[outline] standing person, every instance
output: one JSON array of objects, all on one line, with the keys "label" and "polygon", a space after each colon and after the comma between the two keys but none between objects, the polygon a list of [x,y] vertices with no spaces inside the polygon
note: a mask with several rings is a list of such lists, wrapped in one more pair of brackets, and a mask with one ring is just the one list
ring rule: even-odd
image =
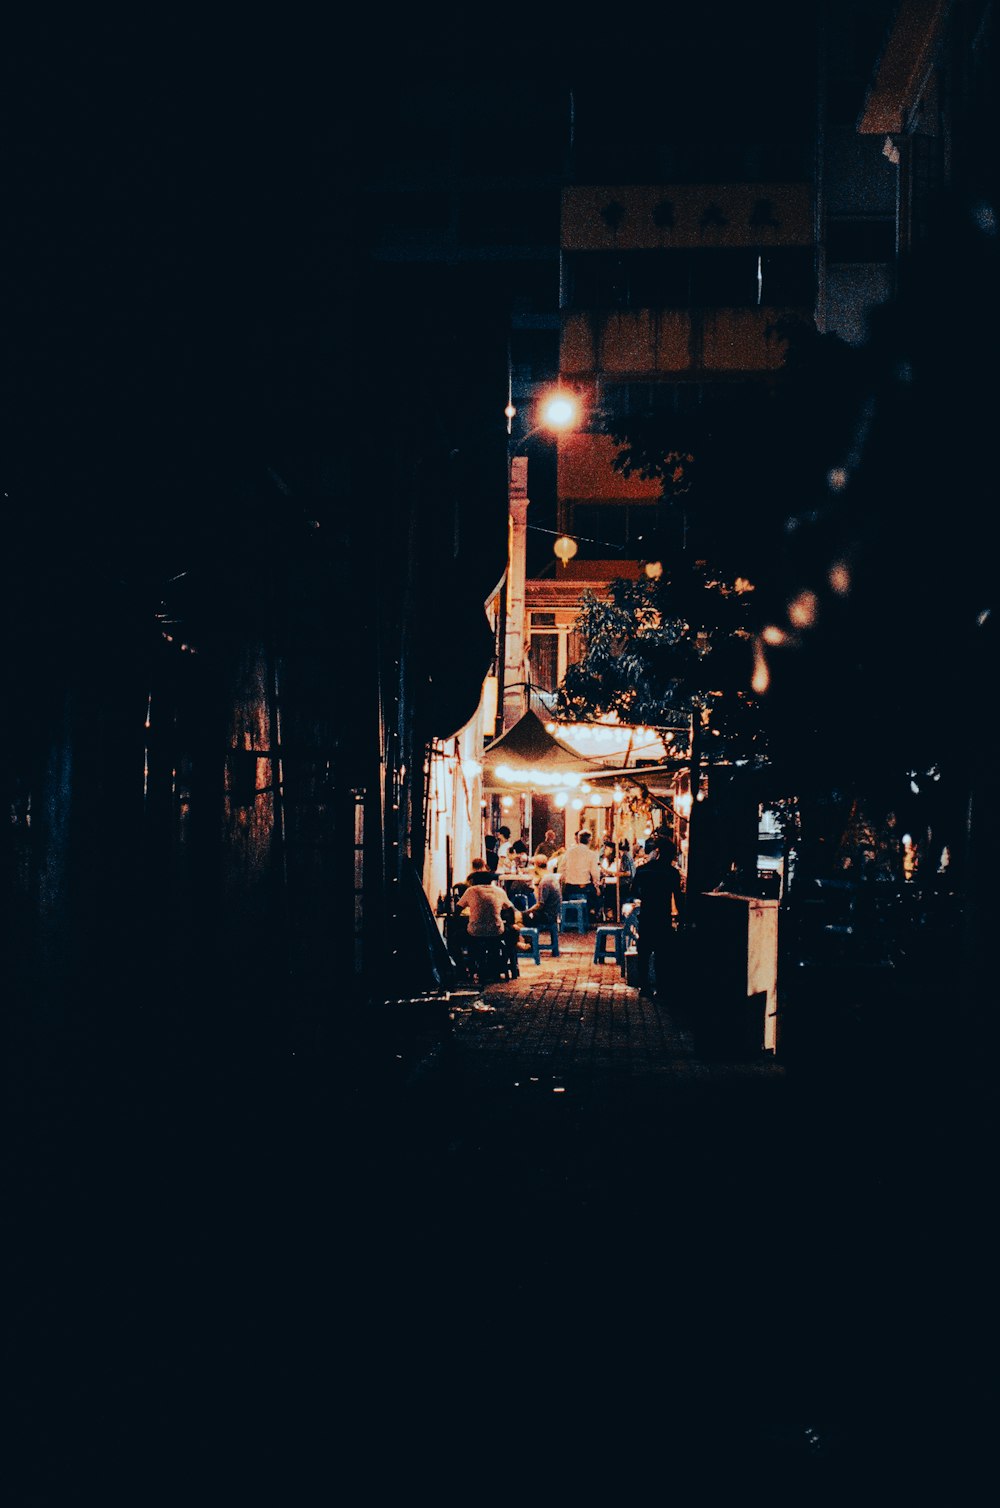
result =
[{"label": "standing person", "polygon": [[[676,907],[679,926],[684,922],[684,899],[680,875],[675,866],[676,846],[669,838],[647,841],[646,848],[651,851],[647,862],[637,869],[632,886],[632,898],[641,902],[638,920],[638,985],[640,993],[663,997],[666,993],[668,972],[675,957],[673,913]],[[656,991],[651,989],[650,963],[655,958]]]},{"label": "standing person", "polygon": [[631,898],[632,890],[632,881],[636,871],[636,867],[631,854],[630,845],[628,839],[622,839],[618,845],[618,859],[619,889],[620,897],[623,902]]},{"label": "standing person", "polygon": [[497,831],[497,853],[499,860],[503,860],[508,856],[511,846],[511,833],[509,827],[505,826],[500,826]]},{"label": "standing person", "polygon": [[498,852],[498,840],[496,836],[489,834],[484,839],[484,855],[488,869],[495,873],[498,869],[499,865]]},{"label": "standing person", "polygon": [[565,852],[559,862],[557,871],[562,882],[563,898],[567,900],[581,895],[586,898],[590,926],[595,925],[601,882],[601,874],[597,855],[591,847],[591,833],[584,829],[577,834],[575,844]]},{"label": "standing person", "polygon": [[599,861],[601,876],[601,884],[600,907],[602,919],[612,921],[616,920],[616,904],[615,897],[618,871],[616,850],[614,842],[611,838],[606,838],[602,846]]}]

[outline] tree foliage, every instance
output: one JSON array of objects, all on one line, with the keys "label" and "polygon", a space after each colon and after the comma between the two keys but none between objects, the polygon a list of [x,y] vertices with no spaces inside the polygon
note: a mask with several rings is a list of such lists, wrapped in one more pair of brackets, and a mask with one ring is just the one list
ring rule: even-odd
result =
[{"label": "tree foliage", "polygon": [[705,561],[685,562],[672,570],[664,565],[661,576],[613,580],[605,597],[585,592],[576,626],[585,643],[582,661],[569,667],[559,694],[559,711],[580,720],[614,713],[623,722],[661,727],[680,727],[693,717],[709,730],[713,755],[751,760],[764,752],[751,688],[752,638],[748,624],[751,594],[713,576]]}]

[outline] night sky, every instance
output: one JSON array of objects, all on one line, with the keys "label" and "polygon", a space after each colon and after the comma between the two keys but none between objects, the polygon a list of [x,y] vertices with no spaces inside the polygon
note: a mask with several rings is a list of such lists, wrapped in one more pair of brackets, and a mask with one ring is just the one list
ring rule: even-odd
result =
[{"label": "night sky", "polygon": [[[579,139],[601,137],[621,106],[634,136],[645,118],[683,132],[730,134],[751,107],[764,134],[799,129],[808,122],[812,85],[811,23],[808,16],[791,30],[767,25],[762,9],[635,7],[614,24],[595,6],[573,15],[472,14],[464,7],[433,7],[429,13],[227,25],[207,17],[194,28],[173,17],[22,19],[8,42],[4,317],[5,503],[14,601],[26,591],[25,565],[39,574],[31,599],[69,600],[82,615],[107,581],[156,582],[190,566],[200,550],[218,551],[239,500],[272,467],[284,476],[350,450],[358,409],[373,400],[364,378],[366,327],[357,317],[368,235],[361,188],[390,164],[408,125],[407,99],[445,111],[457,88],[489,84],[509,119],[511,162],[531,155],[516,107],[520,96],[579,97]],[[327,508],[350,506],[343,488],[326,499]]]}]

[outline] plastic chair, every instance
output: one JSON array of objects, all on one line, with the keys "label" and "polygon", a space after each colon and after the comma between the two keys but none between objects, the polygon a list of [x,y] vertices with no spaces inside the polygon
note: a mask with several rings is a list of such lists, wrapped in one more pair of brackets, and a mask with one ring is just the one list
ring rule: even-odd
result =
[{"label": "plastic chair", "polygon": [[561,902],[561,928],[563,932],[575,931],[581,933],[587,932],[588,908],[586,897],[575,897]]},{"label": "plastic chair", "polygon": [[[559,944],[560,922],[558,919],[549,926],[539,925],[539,948],[550,952],[552,957],[560,957],[560,951]],[[549,935],[549,943],[543,943],[540,935],[546,931]]]},{"label": "plastic chair", "polygon": [[501,938],[468,938],[470,957],[478,986],[502,979],[509,979],[513,973],[505,940]]},{"label": "plastic chair", "polygon": [[603,962],[609,957],[608,950],[609,940],[613,946],[613,960],[619,968],[623,967],[625,950],[625,927],[617,925],[601,925],[596,928],[593,962],[598,963]]},{"label": "plastic chair", "polygon": [[535,964],[541,966],[539,929],[535,927],[520,927],[519,938],[528,942],[531,949],[531,955]]}]

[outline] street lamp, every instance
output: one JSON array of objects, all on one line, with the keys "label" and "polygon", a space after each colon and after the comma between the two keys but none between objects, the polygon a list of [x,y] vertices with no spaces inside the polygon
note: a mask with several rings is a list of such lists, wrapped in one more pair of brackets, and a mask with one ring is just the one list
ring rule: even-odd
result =
[{"label": "street lamp", "polygon": [[[543,430],[555,433],[564,432],[579,426],[582,416],[582,404],[577,394],[566,388],[554,388],[545,393],[536,404],[537,422],[513,445],[511,454],[515,454],[530,439]],[[508,425],[508,433],[511,433],[512,422],[518,411],[510,399],[504,410]]]},{"label": "street lamp", "polygon": [[580,419],[581,407],[578,397],[570,391],[558,389],[546,395],[540,406],[541,419],[543,424],[551,429],[558,431],[566,430],[577,425]]},{"label": "street lamp", "polygon": [[[544,431],[557,434],[577,429],[581,426],[583,415],[583,406],[579,395],[570,389],[556,386],[544,393],[537,402],[535,410],[538,420],[510,449],[510,458],[521,452],[526,443],[537,434]],[[578,550],[577,540],[563,534],[555,540],[553,548],[556,556],[565,566]],[[510,396],[505,411],[509,434],[517,411]]]}]

